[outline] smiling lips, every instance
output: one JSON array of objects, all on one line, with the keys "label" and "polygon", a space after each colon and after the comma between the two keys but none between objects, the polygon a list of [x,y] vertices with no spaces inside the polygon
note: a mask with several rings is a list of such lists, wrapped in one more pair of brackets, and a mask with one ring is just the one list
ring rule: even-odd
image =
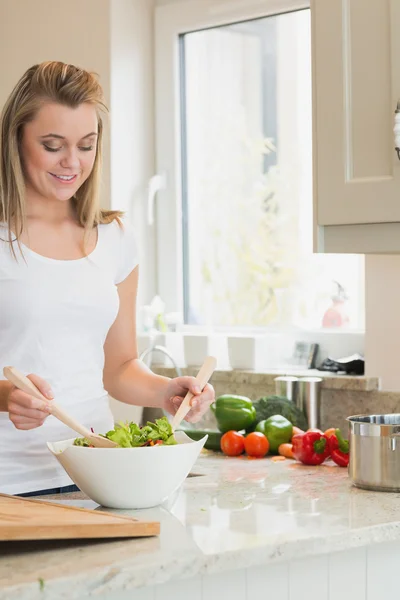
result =
[{"label": "smiling lips", "polygon": [[76,174],[74,175],[58,175],[51,173],[49,174],[55,178],[55,179],[64,184],[70,184],[74,182],[76,180],[77,176]]}]

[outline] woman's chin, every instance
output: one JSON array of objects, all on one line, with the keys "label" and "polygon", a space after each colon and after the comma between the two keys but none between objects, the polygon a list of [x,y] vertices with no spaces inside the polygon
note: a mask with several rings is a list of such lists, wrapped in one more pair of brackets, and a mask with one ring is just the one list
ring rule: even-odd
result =
[{"label": "woman's chin", "polygon": [[60,202],[66,202],[70,200],[75,194],[77,190],[76,189],[70,190],[58,190],[54,191],[50,196],[49,194],[49,199]]}]

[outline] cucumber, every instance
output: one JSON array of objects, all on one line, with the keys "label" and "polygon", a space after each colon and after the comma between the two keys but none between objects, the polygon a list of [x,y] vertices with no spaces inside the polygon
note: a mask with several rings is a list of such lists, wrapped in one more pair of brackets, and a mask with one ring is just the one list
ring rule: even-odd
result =
[{"label": "cucumber", "polygon": [[195,441],[202,439],[206,435],[208,435],[208,439],[205,443],[204,448],[215,451],[221,451],[220,444],[221,439],[223,434],[221,432],[214,430],[206,430],[186,429],[182,429],[183,432]]}]

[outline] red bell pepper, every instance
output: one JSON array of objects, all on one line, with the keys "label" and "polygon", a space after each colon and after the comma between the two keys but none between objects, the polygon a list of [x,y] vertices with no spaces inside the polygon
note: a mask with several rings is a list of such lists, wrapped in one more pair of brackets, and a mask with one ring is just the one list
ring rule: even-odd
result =
[{"label": "red bell pepper", "polygon": [[332,459],[338,466],[343,467],[347,467],[349,463],[349,442],[343,438],[340,430],[336,429],[335,433],[330,436],[329,441],[329,447]]},{"label": "red bell pepper", "polygon": [[317,431],[309,431],[303,434],[296,435],[292,438],[293,450],[293,454],[295,458],[304,464],[309,465],[319,465],[323,463],[330,454],[328,440],[325,435]]}]

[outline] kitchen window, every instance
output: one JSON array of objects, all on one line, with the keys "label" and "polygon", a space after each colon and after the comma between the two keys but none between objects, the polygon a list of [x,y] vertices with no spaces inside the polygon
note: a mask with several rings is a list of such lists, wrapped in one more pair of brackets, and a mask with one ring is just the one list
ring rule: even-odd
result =
[{"label": "kitchen window", "polygon": [[328,329],[364,330],[364,260],[362,256],[313,254],[311,47],[310,12],[305,2],[206,2],[183,2],[156,8],[156,61],[157,155],[158,171],[165,176],[166,187],[157,197],[158,256],[159,290],[169,309],[182,312],[187,327],[317,330]]}]

